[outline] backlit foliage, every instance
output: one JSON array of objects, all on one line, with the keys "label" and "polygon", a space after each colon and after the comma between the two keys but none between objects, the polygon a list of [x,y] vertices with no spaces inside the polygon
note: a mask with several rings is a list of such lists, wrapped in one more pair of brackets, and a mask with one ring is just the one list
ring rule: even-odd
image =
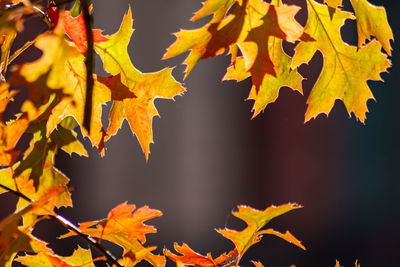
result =
[{"label": "backlit foliage", "polygon": [[[64,10],[53,0],[45,6],[40,5],[41,1],[17,0],[0,0],[0,34],[1,56],[0,75],[0,193],[11,192],[19,197],[15,211],[0,222],[0,266],[10,266],[14,260],[28,266],[95,266],[96,261],[107,261],[113,266],[133,266],[144,260],[155,266],[165,266],[167,257],[180,266],[238,266],[245,252],[265,235],[274,235],[304,250],[305,246],[288,231],[281,233],[270,228],[262,229],[273,218],[300,207],[297,203],[269,207],[262,211],[241,205],[233,214],[248,225],[241,231],[224,228],[216,231],[233,242],[234,249],[213,259],[210,252],[205,256],[195,252],[186,244],[174,244],[175,253],[166,248],[163,255],[154,254],[156,247],[146,244],[146,234],[158,232],[155,228],[143,222],[162,215],[159,210],[123,203],[111,210],[106,219],[84,222],[76,227],[54,211],[60,207],[72,207],[69,179],[55,167],[55,155],[60,149],[69,154],[75,153],[87,157],[86,149],[77,137],[78,129],[103,156],[108,140],[118,132],[124,120],[128,122],[132,133],[136,135],[147,160],[153,142],[152,119],[159,114],[153,102],[157,98],[171,99],[184,93],[185,89],[172,75],[172,69],[168,68],[152,73],[143,73],[134,67],[127,49],[133,30],[132,10],[129,6],[117,32],[111,35],[103,35],[101,29],[85,30],[91,28],[89,8],[83,8],[87,2],[76,0],[70,10]],[[165,51],[164,60],[189,51],[184,62],[187,66],[185,76],[189,75],[199,60],[217,56],[227,51],[231,57],[231,63],[223,79],[240,81],[251,77],[252,85],[248,98],[254,101],[253,118],[278,98],[280,87],[287,86],[301,93],[303,77],[296,71],[300,65],[308,63],[317,51],[322,52],[323,63],[322,71],[307,100],[306,122],[322,113],[329,114],[336,100],[342,100],[349,114],[354,114],[361,122],[365,122],[368,99],[373,99],[367,80],[381,80],[380,74],[390,67],[392,31],[387,21],[385,9],[371,4],[366,0],[350,0],[354,12],[342,10],[342,0],[318,1],[306,0],[305,6],[289,5],[280,0],[206,0],[190,20],[196,20],[210,16],[210,21],[198,29],[182,30],[175,34],[177,40]],[[58,256],[46,243],[33,235],[36,223],[45,219],[55,219],[70,231],[60,238],[79,235],[102,252],[104,257],[93,259],[91,250],[78,247],[70,257]],[[10,51],[16,36],[23,33],[25,22],[30,16],[40,16],[49,28],[15,51]],[[343,41],[340,31],[346,20],[356,20],[358,45],[352,46]],[[32,44],[43,53],[36,61],[11,66],[12,61],[23,53]],[[19,111],[7,119],[4,112],[22,88],[27,88],[28,94]],[[90,75],[93,71],[84,64],[91,60],[88,55],[93,52],[97,53],[108,76]],[[116,259],[102,247],[101,240],[107,240],[123,248],[123,258]],[[22,136],[31,137],[29,147],[24,151],[17,151],[16,147]],[[106,128],[102,123],[103,105],[112,101]],[[307,22],[303,27],[295,16],[303,8],[307,8]],[[288,56],[282,46],[285,41],[296,44],[293,57]],[[259,262],[253,262],[256,267],[264,266]],[[90,117],[86,111],[86,107],[91,107]],[[83,124],[87,118],[90,124]]]}]

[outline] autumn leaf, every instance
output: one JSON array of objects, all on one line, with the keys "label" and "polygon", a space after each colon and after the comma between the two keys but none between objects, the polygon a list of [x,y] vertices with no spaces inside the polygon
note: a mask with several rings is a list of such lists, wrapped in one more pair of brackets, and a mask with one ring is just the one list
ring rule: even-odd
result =
[{"label": "autumn leaf", "polygon": [[[271,60],[268,52],[268,40],[271,35],[292,42],[299,39],[303,32],[303,27],[293,18],[300,8],[296,6],[281,5],[281,6],[272,5],[260,0],[228,1],[221,1],[207,1],[203,4],[203,8],[195,14],[194,19],[200,18],[213,12],[215,16],[209,23],[202,27],[194,30],[182,30],[174,35],[177,39],[167,50],[163,58],[165,59],[176,56],[190,50],[189,55],[183,63],[187,65],[186,72],[186,77],[199,60],[213,57],[222,53],[230,46],[234,44],[238,45],[245,59],[246,71],[251,71],[253,82],[257,88],[261,85],[262,79],[266,73],[275,74]],[[225,16],[229,4],[233,6],[228,16]]]},{"label": "autumn leaf", "polygon": [[233,213],[234,216],[243,220],[247,223],[247,227],[241,231],[237,231],[225,228],[216,231],[235,244],[235,249],[227,254],[222,254],[219,258],[213,259],[210,253],[204,256],[194,251],[185,243],[181,246],[175,243],[174,246],[175,250],[182,255],[177,255],[165,248],[164,254],[175,262],[180,264],[207,267],[238,266],[240,260],[245,252],[253,245],[261,240],[263,234],[271,234],[279,237],[305,250],[305,247],[288,231],[284,234],[278,232],[272,229],[261,230],[268,222],[274,218],[294,209],[301,208],[299,205],[290,203],[285,205],[269,207],[263,211],[260,211],[247,206],[239,206],[239,210]]},{"label": "autumn leaf", "polygon": [[77,134],[72,130],[65,129],[62,125],[59,124],[55,130],[51,133],[50,138],[58,147],[71,156],[73,152],[74,153],[81,156],[88,156],[88,154],[82,143],[77,139]]},{"label": "autumn leaf", "polygon": [[194,21],[200,19],[209,15],[213,14],[214,18],[213,17],[213,22],[220,20],[225,15],[229,8],[233,5],[236,0],[206,0],[206,1],[202,3],[202,8],[196,12],[190,20]]},{"label": "autumn leaf", "polygon": [[329,114],[336,100],[341,99],[344,103],[349,114],[353,113],[361,122],[365,122],[366,112],[368,111],[367,104],[367,99],[373,99],[373,96],[367,84],[367,80],[381,80],[380,73],[386,71],[390,66],[390,62],[385,55],[381,53],[381,46],[375,39],[365,46],[358,49],[343,42],[340,33],[340,29],[346,19],[353,19],[352,14],[338,9],[334,12],[332,20],[327,6],[316,2],[313,0],[308,0],[308,19],[305,30],[315,41],[311,42],[300,42],[295,49],[295,54],[292,60],[291,68],[295,68],[302,64],[310,60],[317,50],[321,51],[323,56],[323,66],[322,71],[307,100],[308,107],[305,116],[305,122],[321,113]]},{"label": "autumn leaf", "polygon": [[[38,60],[24,64],[18,67],[11,79],[12,85],[21,85],[29,87],[29,100],[24,103],[22,107],[22,111],[27,113],[30,120],[34,120],[45,111],[48,112],[47,116],[41,119],[47,119],[46,130],[46,136],[49,137],[50,135],[65,118],[72,117],[80,124],[83,123],[86,94],[86,70],[84,62],[84,57],[72,43],[65,40],[63,29],[63,24],[61,21],[52,33],[46,33],[38,37],[35,46],[42,50],[43,54]],[[93,145],[98,147],[102,155],[104,154],[104,131],[101,120],[102,110],[102,105],[111,100],[111,90],[103,84],[97,81],[95,76],[92,108],[91,129],[90,136],[83,127],[82,132],[84,136],[89,136]],[[40,111],[33,112],[34,109],[30,103]]]},{"label": "autumn leaf", "polygon": [[365,43],[365,39],[372,39],[369,37],[373,36],[376,37],[383,47],[386,52],[391,56],[391,50],[390,40],[394,40],[393,34],[391,29],[388,23],[386,12],[384,7],[380,7],[373,5],[366,0],[350,0],[353,7],[356,18],[358,38],[358,48],[362,47]]},{"label": "autumn leaf", "polygon": [[[85,24],[82,13],[75,17],[71,16],[70,11],[66,11],[62,13],[63,24],[65,32],[77,46],[82,53],[85,53],[87,50],[87,38],[86,33]],[[104,36],[102,34],[102,30],[97,29],[93,29],[93,42],[96,43],[103,42],[109,40]]]},{"label": "autumn leaf", "polygon": [[[50,116],[47,123],[46,135],[49,136],[56,128],[58,124],[62,122],[65,118],[72,117],[77,121],[79,125],[82,125],[84,117],[84,110],[86,95],[86,69],[83,61],[84,57],[80,53],[78,56],[69,59],[64,70],[65,79],[68,81],[68,86],[64,87],[63,92],[70,97],[64,97],[57,105],[52,108]],[[101,120],[102,112],[102,105],[111,100],[111,93],[110,88],[99,82],[95,76],[95,80],[93,90],[92,115],[91,120],[90,134],[87,133],[86,129],[81,127],[82,134],[89,137],[93,145],[97,147],[102,155],[104,155],[104,131]]]},{"label": "autumn leaf", "polygon": [[[91,131],[89,135],[82,127],[82,134],[89,137],[93,145],[98,147],[100,153],[104,156],[104,142],[118,131],[122,122],[126,118],[130,124],[132,131],[137,135],[147,159],[149,152],[149,144],[153,142],[152,133],[152,118],[159,114],[153,104],[155,98],[172,98],[176,95],[182,93],[184,89],[171,75],[172,69],[166,69],[155,73],[143,74],[134,68],[130,61],[127,48],[132,30],[132,18],[130,14],[125,18],[120,31],[111,37],[109,41],[96,44],[97,49],[103,60],[106,69],[115,76],[107,78],[94,76],[93,99],[92,106]],[[35,45],[44,52],[42,57],[33,62],[24,64],[18,68],[13,76],[13,85],[19,85],[28,86],[30,91],[30,99],[23,104],[22,111],[27,113],[30,120],[34,120],[45,111],[47,112],[46,137],[50,135],[65,118],[73,117],[80,126],[83,122],[86,94],[86,69],[84,63],[84,57],[73,44],[65,40],[63,29],[69,20],[61,20],[52,33],[46,33],[38,37]],[[102,105],[111,100],[115,100],[110,115],[110,123],[107,132],[103,129],[101,120],[102,112]],[[119,70],[112,70],[107,67],[114,56],[119,60],[115,63],[121,65]],[[32,103],[36,108],[37,112],[33,112]],[[123,51],[118,55],[122,45]],[[108,40],[105,36],[101,41]],[[79,18],[73,18],[66,14],[73,20]],[[44,105],[47,101],[48,105]]]},{"label": "autumn leaf", "polygon": [[15,150],[15,147],[27,128],[28,128],[29,122],[25,115],[19,116],[14,120],[9,121],[4,125],[0,125],[0,166],[9,166],[13,164],[16,160],[20,153],[20,151]]},{"label": "autumn leaf", "polygon": [[34,121],[40,117],[44,120],[45,113],[49,112],[49,108],[50,108],[58,103],[64,98],[69,96],[65,94],[63,88],[52,88],[48,87],[47,83],[49,79],[49,73],[38,76],[35,80],[29,81],[30,77],[29,76],[25,76],[21,70],[25,65],[13,67],[13,72],[11,78],[10,76],[9,82],[13,88],[23,87],[28,88],[28,99],[23,103],[21,108],[21,112],[24,113],[29,121]]},{"label": "autumn leaf", "polygon": [[[266,74],[259,89],[253,84],[248,99],[256,100],[253,106],[253,118],[263,111],[268,104],[274,102],[278,97],[280,88],[287,86],[302,93],[302,78],[298,72],[290,67],[291,62],[291,58],[285,54],[282,48],[282,40],[273,36],[269,42],[269,52],[274,68],[275,75]],[[248,71],[246,71],[244,59],[243,57],[237,57],[233,65],[228,68],[223,80],[228,80],[233,79],[238,81],[242,81],[251,75]]]},{"label": "autumn leaf", "polygon": [[151,251],[155,250],[158,247],[149,247],[135,252],[131,251],[125,252],[123,256],[123,258],[118,261],[119,263],[120,264],[125,267],[129,267],[134,266],[141,261],[151,254]]},{"label": "autumn leaf", "polygon": [[[193,30],[182,30],[176,34],[177,40],[167,50],[163,58],[169,58],[190,50],[189,55],[183,64],[187,64],[186,75],[191,71],[198,60],[218,55],[229,47],[232,58],[232,65],[228,68],[223,80],[232,79],[239,81],[251,76],[253,85],[248,98],[255,100],[253,118],[265,109],[266,105],[276,100],[281,86],[287,86],[302,93],[301,84],[302,77],[295,70],[290,68],[291,60],[282,50],[282,40],[293,42],[300,39],[303,34],[303,28],[294,18],[300,7],[292,5],[285,5],[278,1],[273,1],[269,4],[263,1],[255,0],[249,0],[242,3],[235,2],[230,13],[222,19],[220,15],[225,16],[227,6],[235,1],[207,1],[203,3],[203,7],[196,13],[192,19],[196,19],[214,13],[214,18],[208,24],[201,28]],[[238,47],[243,56],[236,57]]]},{"label": "autumn leaf", "polygon": [[252,262],[255,266],[256,267],[264,267],[264,265],[260,262],[256,261],[252,261]]},{"label": "autumn leaf", "polygon": [[29,236],[25,234],[18,229],[18,226],[22,216],[30,211],[34,206],[30,205],[16,213],[11,214],[0,222],[0,265],[3,266],[11,267],[12,261],[15,256],[18,252],[22,250],[27,251],[32,251],[29,240],[30,240]]},{"label": "autumn leaf", "polygon": [[38,254],[21,256],[16,259],[16,261],[21,263],[27,266],[38,267],[94,267],[94,265],[91,253],[89,249],[87,250],[82,248],[78,246],[78,247],[73,253],[70,257],[65,257],[59,256],[53,253],[38,252]]},{"label": "autumn leaf", "polygon": [[243,231],[239,231],[228,229],[220,229],[216,231],[226,238],[231,240],[234,243],[239,255],[238,258],[238,263],[239,262],[244,253],[253,245],[257,243],[261,240],[263,234],[270,234],[275,235],[305,250],[305,247],[292,235],[288,231],[284,234],[278,232],[272,229],[261,230],[268,222],[274,218],[294,209],[302,208],[298,205],[289,203],[284,205],[276,206],[272,206],[262,211],[246,206],[239,206],[238,211],[232,212],[234,216],[239,218],[246,222],[247,226]]},{"label": "autumn leaf", "polygon": [[181,254],[181,256],[173,253],[167,249],[165,249],[164,254],[179,265],[178,263],[194,266],[205,267],[230,266],[237,263],[238,258],[238,254],[236,250],[234,250],[227,254],[223,254],[215,259],[212,258],[211,253],[208,253],[206,257],[192,250],[188,245],[184,243],[180,246],[176,243],[174,243],[174,248],[177,252]]},{"label": "autumn leaf", "polygon": [[9,121],[4,124],[3,121],[3,114],[8,103],[13,100],[13,97],[16,93],[16,91],[9,91],[9,85],[6,83],[1,83],[0,86],[0,166],[9,166],[13,164],[17,158],[20,152],[14,149],[21,136],[22,136],[27,128],[29,123],[25,116],[21,114],[17,115],[15,119]]},{"label": "autumn leaf", "polygon": [[[57,145],[46,138],[45,133],[44,124],[35,132],[34,132],[30,147],[25,153],[23,160],[14,164],[12,167],[0,170],[0,183],[17,192],[20,192],[29,198],[34,201],[42,199],[46,200],[41,203],[41,209],[36,209],[36,212],[24,217],[24,224],[31,224],[36,218],[36,214],[52,214],[55,207],[68,206],[72,206],[72,202],[69,190],[66,186],[69,180],[64,174],[54,167],[54,156]],[[17,204],[18,210],[30,204],[26,199],[20,198]],[[3,189],[0,189],[0,194],[7,191]]]},{"label": "autumn leaf", "polygon": [[16,212],[8,216],[1,221],[0,222],[0,266],[11,267],[14,259],[18,252],[22,251],[29,252],[48,252],[52,250],[48,248],[46,243],[34,237],[31,233],[32,229],[32,225],[26,226],[19,226],[21,218],[31,212],[38,207],[39,203],[34,202]]},{"label": "autumn leaf", "polygon": [[[80,223],[79,229],[85,234],[101,239],[107,240],[119,245],[124,248],[124,254],[129,255],[136,252],[138,255],[146,249],[143,245],[146,241],[145,235],[149,233],[154,233],[157,231],[153,226],[145,225],[144,221],[163,215],[160,211],[152,209],[146,206],[136,209],[135,205],[130,205],[125,202],[119,205],[110,211],[106,219],[95,221],[91,221]],[[163,256],[155,255],[148,251],[139,259],[144,259],[155,266],[165,266],[165,259]],[[70,232],[65,235],[61,236],[62,239],[77,234],[74,232]]]},{"label": "autumn leaf", "polygon": [[[182,94],[185,90],[171,75],[172,69],[168,68],[152,73],[141,73],[132,64],[127,49],[133,30],[132,28],[133,22],[131,10],[129,9],[123,20],[118,32],[110,36],[105,37],[109,40],[104,42],[95,44],[95,50],[100,56],[103,62],[103,66],[105,70],[114,76],[120,75],[120,82],[125,86],[133,93],[135,97],[129,97],[119,100],[115,100],[111,109],[109,117],[110,123],[107,132],[107,139],[116,134],[125,118],[129,123],[130,127],[132,131],[137,137],[139,141],[147,159],[150,152],[149,145],[153,143],[152,124],[153,117],[159,115],[154,105],[155,98],[162,98],[173,99],[174,96]],[[120,89],[122,85],[117,85],[118,79],[111,81]],[[107,85],[111,86],[109,82]]]},{"label": "autumn leaf", "polygon": [[[301,7],[284,5],[278,6],[270,5],[266,10],[261,12],[266,14],[261,19],[262,24],[252,28],[248,33],[248,36],[241,42],[238,45],[243,54],[246,70],[251,73],[252,81],[256,91],[258,93],[260,87],[263,82],[265,76],[271,75],[276,76],[275,68],[288,68],[288,64],[275,66],[271,57],[276,57],[279,62],[279,57],[285,57],[283,51],[280,51],[281,48],[281,39],[293,42],[299,39],[303,33],[303,28],[294,18],[294,17]],[[275,48],[270,49],[270,46],[277,46],[280,48],[274,49]],[[262,7],[261,5],[257,10],[259,13]],[[289,59],[283,58],[282,60],[287,62]],[[278,37],[280,40],[276,40]]]},{"label": "autumn leaf", "polygon": [[33,82],[39,79],[42,75],[49,74],[45,85],[52,89],[59,89],[68,86],[68,82],[64,74],[66,65],[67,65],[69,60],[80,56],[81,54],[77,48],[65,40],[62,23],[59,23],[52,33],[47,32],[38,37],[34,45],[44,53],[38,60],[28,63],[23,64],[21,67],[20,74],[29,82]]}]

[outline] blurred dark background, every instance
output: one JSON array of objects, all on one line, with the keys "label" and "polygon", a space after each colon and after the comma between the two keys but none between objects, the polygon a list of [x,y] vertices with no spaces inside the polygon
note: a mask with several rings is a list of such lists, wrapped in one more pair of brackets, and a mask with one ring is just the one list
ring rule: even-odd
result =
[{"label": "blurred dark background", "polygon": [[[161,116],[152,120],[155,144],[151,144],[151,155],[147,164],[137,140],[125,122],[120,133],[106,144],[106,156],[102,159],[94,149],[89,149],[90,157],[69,156],[61,151],[57,156],[57,165],[71,180],[70,184],[77,189],[72,193],[74,209],[63,209],[59,212],[75,222],[105,218],[109,210],[124,201],[140,206],[145,205],[161,210],[165,215],[148,222],[158,228],[158,234],[149,235],[148,245],[157,245],[160,254],[164,246],[172,250],[173,242],[185,242],[197,251],[204,254],[211,251],[214,257],[233,248],[232,244],[213,230],[225,226],[239,229],[245,225],[229,214],[238,204],[245,204],[260,209],[290,202],[302,204],[304,208],[279,217],[270,224],[279,231],[290,230],[307,248],[306,252],[273,236],[265,236],[261,242],[250,249],[241,263],[242,266],[251,266],[250,260],[260,260],[266,266],[333,266],[337,258],[344,266],[353,266],[357,258],[362,266],[398,266],[398,251],[400,208],[399,154],[400,150],[398,112],[399,54],[396,44],[392,43],[394,48],[390,73],[381,74],[386,82],[368,82],[377,101],[368,101],[369,112],[365,126],[348,115],[343,104],[338,100],[328,118],[322,115],[304,125],[305,101],[321,67],[301,66],[301,72],[306,78],[304,96],[283,87],[276,103],[267,106],[266,111],[250,121],[252,101],[245,101],[251,86],[250,82],[220,82],[230,61],[226,56],[201,61],[184,82],[188,92],[174,101],[156,99],[156,105]],[[129,5],[133,12],[135,29],[129,48],[133,64],[143,72],[156,71],[168,66],[177,66],[173,73],[181,82],[185,55],[162,62],[162,55],[175,38],[171,33],[203,25],[208,19],[195,23],[189,21],[191,14],[201,7],[201,0],[96,1],[94,5],[95,27],[103,29],[106,35],[116,32]],[[57,252],[71,254],[77,243],[86,246],[80,239],[57,240],[53,237],[66,231],[55,223],[49,223],[36,232],[53,243]],[[369,1],[385,7],[394,35],[398,37],[400,1]],[[349,24],[343,38],[354,43],[354,25]],[[321,63],[321,55],[313,58],[315,64]],[[111,251],[118,255],[122,251],[110,246]]]}]

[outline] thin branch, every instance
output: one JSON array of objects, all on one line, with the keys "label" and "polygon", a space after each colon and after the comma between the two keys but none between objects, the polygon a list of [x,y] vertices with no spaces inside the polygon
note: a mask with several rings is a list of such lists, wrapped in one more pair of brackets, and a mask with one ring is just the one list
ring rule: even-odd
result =
[{"label": "thin branch", "polygon": [[[54,212],[53,211],[54,214],[47,215],[51,218],[57,221],[62,224],[65,228],[73,232],[78,235],[91,245],[101,252],[106,258],[109,261],[113,264],[114,264],[118,267],[123,267],[123,266],[119,264],[115,257],[100,244],[94,239],[89,235],[82,233],[78,227],[64,217]],[[31,199],[22,193],[18,191],[12,189],[4,185],[0,184],[0,187],[8,191],[17,196],[22,198],[27,201],[31,203],[33,202],[32,199]]]},{"label": "thin branch", "polygon": [[118,262],[115,257],[100,244],[89,235],[82,233],[77,226],[76,226],[64,217],[58,214],[54,214],[56,215],[48,215],[52,218],[56,220],[62,224],[63,226],[69,230],[74,232],[78,235],[84,239],[90,244],[100,251],[107,259],[109,261],[119,267],[123,267]]},{"label": "thin branch", "polygon": [[89,0],[80,0],[82,7],[83,16],[85,23],[86,32],[87,40],[87,47],[85,64],[86,66],[86,96],[84,114],[84,118],[83,125],[87,130],[90,135],[90,126],[92,111],[93,86],[94,85],[93,74],[94,60],[94,56],[93,52],[94,50],[93,43],[92,22],[92,18],[89,12],[89,3],[88,5]]},{"label": "thin branch", "polygon": [[4,185],[0,184],[0,187],[10,192],[19,197],[20,197],[29,202],[32,202],[32,200],[28,197],[22,193],[18,191],[16,191]]}]

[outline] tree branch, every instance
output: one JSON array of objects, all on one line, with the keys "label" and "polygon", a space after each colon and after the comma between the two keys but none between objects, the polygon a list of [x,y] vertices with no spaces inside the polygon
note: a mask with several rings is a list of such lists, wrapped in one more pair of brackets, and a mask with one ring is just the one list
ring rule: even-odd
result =
[{"label": "tree branch", "polygon": [[[118,267],[123,267],[123,266],[119,264],[115,257],[100,244],[94,239],[89,235],[85,234],[79,230],[80,229],[71,222],[64,217],[58,214],[53,211],[54,214],[47,215],[52,219],[57,221],[62,224],[65,228],[73,232],[78,235],[86,241],[86,242],[94,247],[102,253],[107,259],[109,261],[113,264],[114,264]],[[27,201],[31,203],[33,202],[32,199],[31,199],[22,193],[18,191],[12,189],[4,185],[0,184],[0,187],[19,197],[20,197]]]},{"label": "tree branch", "polygon": [[92,18],[89,12],[89,3],[88,5],[89,0],[80,0],[82,7],[83,16],[85,23],[86,28],[87,44],[86,58],[85,62],[86,68],[86,96],[84,113],[84,117],[83,126],[88,132],[90,135],[90,126],[92,110],[93,87],[94,83],[93,76],[94,58],[93,51],[94,47],[93,46],[92,20]]}]

